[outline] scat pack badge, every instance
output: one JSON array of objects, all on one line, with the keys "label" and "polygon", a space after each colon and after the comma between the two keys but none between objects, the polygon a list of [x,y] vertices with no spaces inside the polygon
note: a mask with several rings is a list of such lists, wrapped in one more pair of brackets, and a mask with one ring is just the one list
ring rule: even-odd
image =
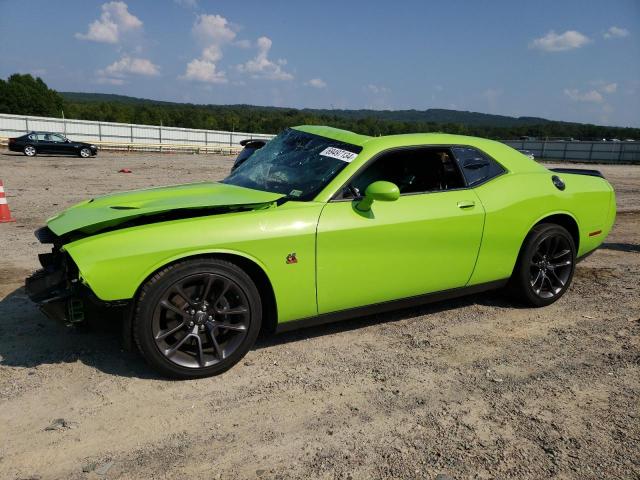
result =
[{"label": "scat pack badge", "polygon": [[294,264],[298,263],[298,261],[297,256],[295,252],[288,254],[286,258],[286,263],[289,264]]}]

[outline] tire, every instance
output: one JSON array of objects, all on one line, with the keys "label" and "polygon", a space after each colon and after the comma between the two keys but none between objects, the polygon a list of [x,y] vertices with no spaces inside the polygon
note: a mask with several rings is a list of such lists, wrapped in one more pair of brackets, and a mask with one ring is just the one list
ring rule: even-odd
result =
[{"label": "tire", "polygon": [[223,373],[241,360],[253,345],[260,331],[262,319],[262,307],[259,292],[250,277],[237,265],[223,260],[201,258],[181,262],[167,267],[156,273],[143,285],[138,296],[133,321],[133,333],[135,342],[146,361],[161,374],[172,378],[185,379],[201,378]]},{"label": "tire", "polygon": [[526,305],[536,307],[540,307],[550,305],[562,297],[568,288],[574,275],[576,260],[576,253],[575,242],[567,230],[561,226],[547,223],[536,225],[531,231],[525,240],[518,258],[517,263],[510,281],[510,289],[514,296]]},{"label": "tire", "polygon": [[36,156],[37,152],[36,148],[32,145],[26,145],[23,150],[24,155],[29,156],[27,157],[32,157]]},{"label": "tire", "polygon": [[79,156],[83,158],[89,158],[91,155],[91,150],[88,148],[83,148],[79,150]]}]

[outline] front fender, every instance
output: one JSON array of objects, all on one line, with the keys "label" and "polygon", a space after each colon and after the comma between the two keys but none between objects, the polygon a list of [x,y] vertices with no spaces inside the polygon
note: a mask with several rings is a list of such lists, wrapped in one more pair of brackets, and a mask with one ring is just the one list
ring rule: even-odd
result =
[{"label": "front fender", "polygon": [[[132,299],[139,287],[151,274],[169,263],[197,255],[221,253],[239,255],[252,261],[261,267],[271,282],[279,309],[279,322],[317,315],[315,280],[315,240],[317,221],[322,205],[313,203],[291,202],[276,208],[184,219],[128,228],[91,236],[63,246],[78,267],[82,280],[100,300],[111,301]],[[295,252],[299,262],[292,264],[286,262],[287,255]]]}]

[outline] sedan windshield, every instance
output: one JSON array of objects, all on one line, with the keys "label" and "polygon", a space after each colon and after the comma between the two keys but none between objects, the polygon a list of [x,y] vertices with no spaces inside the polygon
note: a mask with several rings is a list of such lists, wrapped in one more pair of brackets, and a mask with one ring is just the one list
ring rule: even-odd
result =
[{"label": "sedan windshield", "polygon": [[350,162],[355,158],[362,148],[354,145],[292,129],[287,129],[254,153],[225,179],[223,183],[282,194],[292,199],[301,200],[311,200]]}]

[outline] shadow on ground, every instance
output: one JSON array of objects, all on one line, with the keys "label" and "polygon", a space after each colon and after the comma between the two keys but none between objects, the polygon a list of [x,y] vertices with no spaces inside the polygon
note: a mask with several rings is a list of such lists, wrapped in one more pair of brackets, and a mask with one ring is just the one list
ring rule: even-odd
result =
[{"label": "shadow on ground", "polygon": [[[64,325],[46,318],[28,298],[22,288],[18,288],[0,301],[0,366],[31,368],[46,364],[82,362],[105,373],[119,376],[161,380],[136,352],[126,351],[122,345],[120,328],[106,325],[88,331]],[[257,341],[254,350],[258,350],[307,339],[347,332],[372,325],[398,321],[423,316],[436,315],[440,312],[474,304],[489,305],[506,308],[515,308],[512,303],[497,292],[474,295],[432,304],[346,320],[264,337]],[[117,322],[121,319],[104,319]]]},{"label": "shadow on ground", "polygon": [[600,248],[605,249],[619,251],[632,253],[635,252],[640,252],[640,245],[631,243],[610,243],[604,242]]},{"label": "shadow on ground", "polygon": [[31,368],[46,364],[81,362],[94,367],[103,372],[121,376],[154,379],[159,379],[136,353],[126,351],[122,348],[119,328],[103,328],[93,331],[88,331],[66,326],[45,317],[27,297],[23,288],[18,288],[0,301],[0,365],[5,366]]}]

